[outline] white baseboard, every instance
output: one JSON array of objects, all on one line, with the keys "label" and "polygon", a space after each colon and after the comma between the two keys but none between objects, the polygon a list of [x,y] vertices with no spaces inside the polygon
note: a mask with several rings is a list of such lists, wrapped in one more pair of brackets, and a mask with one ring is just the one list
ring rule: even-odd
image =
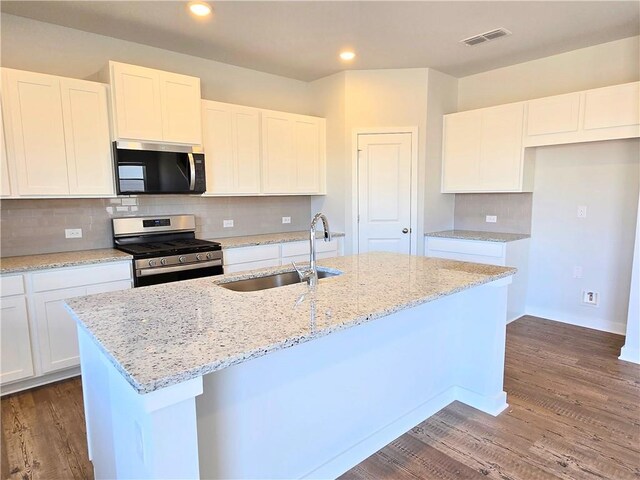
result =
[{"label": "white baseboard", "polygon": [[0,386],[0,395],[2,396],[18,392],[66,379],[80,375],[80,366],[72,367],[72,368],[36,377],[18,381],[8,384]]},{"label": "white baseboard", "polygon": [[622,321],[613,321],[606,319],[595,319],[591,317],[584,317],[577,315],[536,307],[527,306],[527,315],[538,317],[558,322],[607,332],[616,334],[625,335],[626,331],[626,319]]},{"label": "white baseboard", "polygon": [[626,345],[622,347],[619,359],[624,361],[631,362],[636,364],[640,364],[640,350],[638,349],[631,348]]},{"label": "white baseboard", "polygon": [[506,392],[503,391],[493,397],[484,396],[461,387],[456,387],[456,400],[496,417],[510,405],[506,402],[507,396]]}]

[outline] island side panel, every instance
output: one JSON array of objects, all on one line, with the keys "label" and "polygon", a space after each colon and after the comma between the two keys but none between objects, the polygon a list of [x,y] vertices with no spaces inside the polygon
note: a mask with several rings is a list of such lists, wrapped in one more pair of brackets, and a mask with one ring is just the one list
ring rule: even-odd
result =
[{"label": "island side panel", "polygon": [[[216,372],[204,377],[204,394],[196,399],[201,472],[202,478],[335,478],[457,398],[459,390],[461,359],[474,363],[497,348],[503,357],[507,282],[501,284],[474,288],[408,309]],[[502,395],[502,370],[495,372],[482,372],[477,395],[492,398]],[[467,328],[475,320],[488,331],[482,338],[496,337],[462,358],[458,349],[473,342],[478,330]],[[468,390],[477,387],[468,383],[461,386]],[[492,368],[501,368],[499,362],[492,362]]]},{"label": "island side panel", "polygon": [[199,377],[143,395],[137,393],[83,329],[78,327],[80,346],[83,388],[85,397],[88,443],[96,479],[132,478],[141,479],[168,479],[172,478],[191,479],[200,478],[197,440],[195,399],[202,391],[202,378]]}]

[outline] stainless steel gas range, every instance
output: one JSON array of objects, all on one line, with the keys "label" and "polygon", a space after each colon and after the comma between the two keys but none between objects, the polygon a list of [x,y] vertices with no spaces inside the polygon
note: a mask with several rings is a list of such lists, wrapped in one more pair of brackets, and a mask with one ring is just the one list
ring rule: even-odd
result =
[{"label": "stainless steel gas range", "polygon": [[133,255],[134,286],[139,287],[188,279],[223,274],[221,244],[195,238],[195,215],[167,215],[167,216],[114,218],[112,222],[115,248]]}]

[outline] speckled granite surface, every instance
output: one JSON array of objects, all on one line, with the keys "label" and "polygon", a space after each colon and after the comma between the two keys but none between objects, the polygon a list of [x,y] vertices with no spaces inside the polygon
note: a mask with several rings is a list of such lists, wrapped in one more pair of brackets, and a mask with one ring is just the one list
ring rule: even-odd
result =
[{"label": "speckled granite surface", "polygon": [[4,257],[0,259],[0,274],[14,274],[37,270],[95,264],[107,262],[120,261],[132,259],[132,256],[128,254],[115,249],[98,249],[94,250],[89,250],[46,254],[9,257]]},{"label": "speckled granite surface", "polygon": [[[242,247],[272,244],[309,240],[309,231],[297,231],[295,232],[265,234],[246,236],[219,238],[207,239],[221,243],[223,249]],[[336,232],[332,232],[333,237],[344,237],[344,233]],[[321,238],[321,234],[319,232],[316,237]]]},{"label": "speckled granite surface", "polygon": [[144,393],[175,384],[288,347],[347,328],[475,286],[512,275],[516,269],[431,258],[385,253],[372,253],[353,256],[326,259],[319,262],[321,267],[343,271],[342,275],[320,280],[314,292],[307,284],[297,284],[254,292],[234,292],[217,285],[229,280],[253,277],[290,270],[286,267],[269,268],[250,272],[190,280],[72,299],[67,302],[81,324],[136,391]]},{"label": "speckled granite surface", "polygon": [[527,234],[519,234],[495,232],[474,231],[464,230],[447,230],[443,231],[426,233],[425,236],[430,237],[436,237],[456,239],[472,240],[496,242],[500,242],[504,243],[523,239],[531,237]]}]

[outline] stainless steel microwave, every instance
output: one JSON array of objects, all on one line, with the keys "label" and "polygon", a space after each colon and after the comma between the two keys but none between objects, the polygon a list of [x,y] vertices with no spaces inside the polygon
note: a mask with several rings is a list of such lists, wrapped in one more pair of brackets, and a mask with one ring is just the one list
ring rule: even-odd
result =
[{"label": "stainless steel microwave", "polygon": [[113,142],[117,194],[200,194],[206,191],[205,175],[205,161],[204,154],[200,152],[194,147],[132,142]]}]

